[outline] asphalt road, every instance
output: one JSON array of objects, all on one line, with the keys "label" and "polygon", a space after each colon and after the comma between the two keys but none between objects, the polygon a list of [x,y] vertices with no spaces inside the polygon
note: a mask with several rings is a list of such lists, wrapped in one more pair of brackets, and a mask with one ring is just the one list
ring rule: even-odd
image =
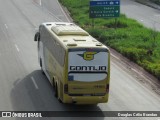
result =
[{"label": "asphalt road", "polygon": [[[54,96],[54,91],[47,79],[42,73],[39,66],[38,62],[37,49],[37,44],[33,40],[35,32],[38,27],[42,22],[51,21],[69,21],[56,0],[42,0],[44,1],[36,0],[0,0],[0,111],[71,111],[136,111],[160,111],[160,96],[143,82],[139,82],[142,75],[137,75],[133,70],[128,68],[128,66],[124,65],[118,55],[111,58],[111,77],[110,96],[109,101],[110,102],[96,105],[87,105],[83,106],[69,105],[60,104]],[[91,119],[96,120],[138,120],[158,120],[158,118],[114,118],[100,117],[90,118],[84,117],[85,120]],[[42,120],[59,119],[66,120],[83,119],[79,117],[75,118],[71,117],[63,118],[65,117],[59,117],[57,118],[36,118]],[[16,120],[18,120],[22,118],[14,118]]]},{"label": "asphalt road", "polygon": [[134,1],[136,0],[121,0],[121,13],[125,14],[126,16],[127,14],[127,17],[135,19],[139,22],[143,24],[145,26],[149,28],[153,28],[152,29],[160,31],[160,10],[155,9],[142,4],[140,4],[136,2]]}]

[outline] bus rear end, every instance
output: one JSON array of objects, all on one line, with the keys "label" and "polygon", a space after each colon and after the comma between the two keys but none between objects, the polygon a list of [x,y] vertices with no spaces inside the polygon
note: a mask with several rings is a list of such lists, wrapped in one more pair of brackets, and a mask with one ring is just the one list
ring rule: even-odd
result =
[{"label": "bus rear end", "polygon": [[108,101],[109,91],[110,68],[110,65],[109,50],[106,48],[73,48],[68,50],[68,67],[67,76],[68,80],[64,86],[64,102],[68,103],[83,104],[92,104],[103,103]]}]

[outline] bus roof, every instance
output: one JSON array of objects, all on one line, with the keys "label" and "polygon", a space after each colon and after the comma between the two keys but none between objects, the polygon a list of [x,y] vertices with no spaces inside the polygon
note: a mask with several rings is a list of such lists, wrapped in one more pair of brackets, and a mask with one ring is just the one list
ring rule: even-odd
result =
[{"label": "bus roof", "polygon": [[105,47],[106,49],[106,46],[101,43],[90,35],[88,35],[90,34],[78,26],[72,23],[64,22],[49,22],[41,24],[46,27],[50,33],[54,36],[56,36],[56,38],[58,38],[61,43],[68,47]]},{"label": "bus roof", "polygon": [[79,27],[75,25],[68,25],[66,26],[60,25],[58,26],[54,26],[51,28],[53,32],[55,32],[58,36],[63,35],[81,35],[88,36],[89,34],[85,31]]}]

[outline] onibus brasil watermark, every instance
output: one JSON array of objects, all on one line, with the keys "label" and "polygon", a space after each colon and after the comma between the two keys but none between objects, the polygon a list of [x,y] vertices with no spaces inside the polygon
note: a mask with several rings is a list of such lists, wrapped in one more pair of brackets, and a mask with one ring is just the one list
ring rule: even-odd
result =
[{"label": "onibus brasil watermark", "polygon": [[29,117],[29,118],[32,117],[42,117],[42,114],[41,113],[33,112],[25,112],[27,113],[23,112],[2,112],[2,117],[16,117],[20,118]]}]

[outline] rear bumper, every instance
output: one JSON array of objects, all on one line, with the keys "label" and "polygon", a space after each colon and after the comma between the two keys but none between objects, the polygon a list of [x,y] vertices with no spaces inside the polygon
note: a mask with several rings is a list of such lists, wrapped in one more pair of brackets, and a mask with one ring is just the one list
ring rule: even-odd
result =
[{"label": "rear bumper", "polygon": [[65,95],[64,97],[64,101],[62,102],[66,103],[81,104],[91,104],[104,103],[108,102],[108,94],[104,95],[106,96],[73,96]]}]

